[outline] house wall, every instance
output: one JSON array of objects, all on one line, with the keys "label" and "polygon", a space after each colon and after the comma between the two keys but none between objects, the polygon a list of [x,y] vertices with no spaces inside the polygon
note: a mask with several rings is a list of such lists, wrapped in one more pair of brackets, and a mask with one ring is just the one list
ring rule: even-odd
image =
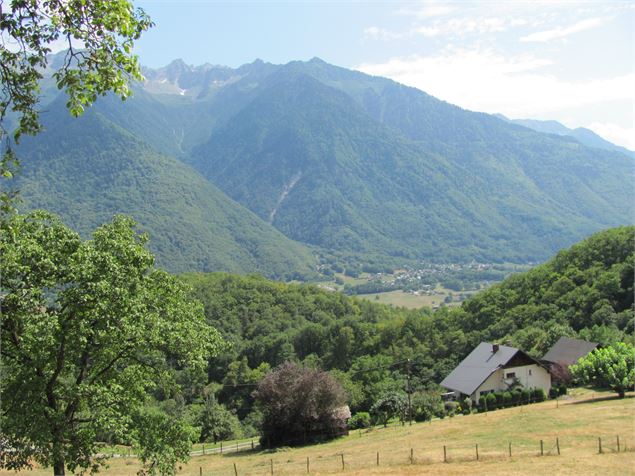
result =
[{"label": "house wall", "polygon": [[513,372],[524,388],[543,388],[547,394],[551,387],[551,375],[542,367],[536,364],[517,367],[500,368],[491,374],[478,388],[470,397],[474,401],[478,403],[482,392],[496,391],[508,389],[513,380],[505,378],[506,375]]},{"label": "house wall", "polygon": [[[516,379],[517,377],[524,388],[542,388],[547,394],[551,387],[551,376],[549,372],[542,367],[536,364],[519,367],[513,367],[501,369],[504,377],[511,372],[515,373]],[[510,384],[512,380],[506,379]],[[504,388],[507,388],[506,384]]]}]

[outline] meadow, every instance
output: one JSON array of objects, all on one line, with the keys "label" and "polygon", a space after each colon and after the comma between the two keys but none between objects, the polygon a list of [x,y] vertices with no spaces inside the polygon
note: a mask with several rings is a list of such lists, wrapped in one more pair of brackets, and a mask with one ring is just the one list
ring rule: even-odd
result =
[{"label": "meadow", "polygon": [[[536,404],[409,425],[392,424],[386,428],[376,427],[370,430],[352,431],[349,435],[330,442],[295,448],[280,448],[274,451],[248,451],[192,457],[189,462],[180,466],[177,475],[293,475],[310,474],[314,475],[342,473],[349,475],[386,474],[394,475],[445,474],[457,475],[480,474],[496,475],[525,474],[627,475],[635,473],[635,394],[629,392],[626,399],[618,399],[612,392],[596,392],[585,389],[574,389],[572,394],[558,401],[552,400]],[[109,476],[135,475],[141,466],[135,458],[114,458],[102,474]],[[23,474],[30,476],[51,475],[51,469],[36,468]],[[602,454],[599,450],[599,437],[602,441]],[[16,474],[4,471],[0,475]]]}]

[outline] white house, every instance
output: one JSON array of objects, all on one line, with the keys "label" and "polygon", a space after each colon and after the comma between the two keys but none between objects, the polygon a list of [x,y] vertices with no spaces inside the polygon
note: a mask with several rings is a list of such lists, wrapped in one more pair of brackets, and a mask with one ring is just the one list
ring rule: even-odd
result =
[{"label": "white house", "polygon": [[480,397],[488,393],[498,391],[504,391],[518,385],[529,389],[542,388],[547,394],[551,387],[551,376],[547,369],[538,361],[519,349],[502,345],[482,342],[441,382],[441,385],[454,393],[456,397],[469,396],[474,402],[478,403]]}]

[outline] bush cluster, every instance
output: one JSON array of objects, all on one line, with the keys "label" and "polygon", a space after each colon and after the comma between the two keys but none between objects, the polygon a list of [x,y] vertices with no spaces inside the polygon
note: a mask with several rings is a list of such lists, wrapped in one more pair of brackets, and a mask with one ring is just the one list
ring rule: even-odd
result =
[{"label": "bush cluster", "polygon": [[[478,409],[480,412],[493,410],[532,403],[545,401],[547,397],[546,392],[542,389],[538,388],[534,389],[523,389],[517,388],[512,390],[495,392],[485,395],[479,399]],[[566,387],[564,390],[559,389],[555,392],[561,391],[566,392]],[[550,398],[556,398],[551,396],[552,392],[550,391]]]}]

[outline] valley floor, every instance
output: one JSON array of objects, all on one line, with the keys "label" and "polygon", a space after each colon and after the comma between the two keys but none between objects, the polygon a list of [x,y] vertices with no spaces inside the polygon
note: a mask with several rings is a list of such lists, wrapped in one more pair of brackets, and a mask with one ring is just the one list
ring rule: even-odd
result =
[{"label": "valley floor", "polygon": [[[385,474],[396,475],[442,474],[461,475],[475,474],[500,475],[520,474],[635,475],[635,394],[629,393],[625,399],[619,399],[611,393],[579,389],[566,399],[495,411],[403,426],[377,427],[370,431],[352,431],[350,435],[328,443],[292,449],[284,448],[274,452],[250,451],[234,454],[197,456],[179,468],[179,475],[271,475],[294,475],[307,474],[307,458],[311,475],[343,473],[349,475]],[[140,467],[134,458],[111,459],[110,468],[101,473],[108,476],[135,475]],[[52,470],[37,469],[22,473],[29,476],[51,475]],[[599,437],[602,441],[602,454],[599,453]],[[444,464],[444,446],[448,462]],[[542,439],[544,457],[540,455]],[[2,476],[16,473],[0,472]],[[476,443],[479,455],[476,461]],[[508,456],[511,444],[512,457]]]}]

